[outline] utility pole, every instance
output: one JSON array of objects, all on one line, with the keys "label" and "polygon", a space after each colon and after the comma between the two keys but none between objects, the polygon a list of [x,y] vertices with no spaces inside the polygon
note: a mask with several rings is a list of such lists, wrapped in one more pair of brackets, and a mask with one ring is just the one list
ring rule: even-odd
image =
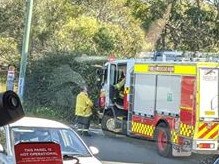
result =
[{"label": "utility pole", "polygon": [[33,4],[33,0],[26,0],[26,4],[25,21],[25,25],[23,39],[22,52],[21,56],[20,69],[19,75],[18,90],[18,94],[22,102],[23,102],[23,95],[24,91],[25,77],[26,71],[27,59],[29,51],[29,47],[30,33],[31,28],[32,14]]}]

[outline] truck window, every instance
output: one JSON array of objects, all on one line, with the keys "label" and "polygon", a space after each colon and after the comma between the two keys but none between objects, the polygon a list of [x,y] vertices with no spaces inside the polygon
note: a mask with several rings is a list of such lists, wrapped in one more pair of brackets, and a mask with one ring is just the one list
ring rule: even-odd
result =
[{"label": "truck window", "polygon": [[112,64],[111,66],[110,64],[110,85],[114,85],[116,82],[116,65]]},{"label": "truck window", "polygon": [[123,65],[118,65],[117,72],[117,76],[116,83],[120,82],[122,78],[123,79],[125,77],[126,73],[126,69],[127,65],[121,64]]},{"label": "truck window", "polygon": [[105,84],[106,82],[107,84],[107,76],[108,70],[106,66],[103,71],[104,76],[102,80],[104,80],[101,82]]}]

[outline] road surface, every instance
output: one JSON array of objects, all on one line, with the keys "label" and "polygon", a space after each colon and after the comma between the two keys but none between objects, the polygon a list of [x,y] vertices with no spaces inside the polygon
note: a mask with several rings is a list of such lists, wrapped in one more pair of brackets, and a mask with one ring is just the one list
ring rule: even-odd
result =
[{"label": "road surface", "polygon": [[87,145],[91,146],[91,145],[96,147],[99,149],[99,153],[97,156],[103,163],[104,164],[194,164],[207,163],[205,162],[200,162],[203,158],[207,158],[206,155],[202,155],[202,156],[194,154],[191,157],[165,158],[157,154],[156,149],[154,142],[132,138],[121,135],[117,135],[112,137],[106,136],[102,133],[101,129],[91,129],[91,132],[92,136],[90,137],[83,137],[83,138]]}]

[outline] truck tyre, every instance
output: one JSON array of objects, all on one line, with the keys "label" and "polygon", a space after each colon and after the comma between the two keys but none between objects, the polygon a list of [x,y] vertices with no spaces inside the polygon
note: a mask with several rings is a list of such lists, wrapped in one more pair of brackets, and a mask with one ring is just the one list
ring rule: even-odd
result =
[{"label": "truck tyre", "polygon": [[111,116],[109,115],[104,115],[102,118],[101,122],[101,126],[103,134],[107,136],[111,136],[109,137],[115,136],[115,133],[111,131],[110,130],[109,125],[108,124],[113,120],[115,119]]},{"label": "truck tyre", "polygon": [[156,127],[155,136],[156,146],[158,154],[160,154],[162,156],[167,157],[171,157],[172,155],[172,148],[171,139],[170,130],[166,124],[165,123],[161,123]]}]

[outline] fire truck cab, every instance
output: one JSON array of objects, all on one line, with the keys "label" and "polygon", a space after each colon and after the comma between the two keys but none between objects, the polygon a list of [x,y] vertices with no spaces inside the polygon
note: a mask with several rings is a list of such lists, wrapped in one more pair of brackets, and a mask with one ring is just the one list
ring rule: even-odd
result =
[{"label": "fire truck cab", "polygon": [[[219,153],[219,124],[218,101],[219,83],[218,79],[219,73],[219,63],[215,62],[196,62],[146,61],[142,59],[129,59],[127,60],[117,60],[106,63],[103,68],[102,85],[100,92],[99,105],[102,110],[102,128],[104,132],[110,131],[116,133],[121,133],[130,136],[151,139],[155,140],[158,153],[163,156],[189,156],[192,152],[204,154],[210,154]],[[124,68],[126,69],[123,102],[119,104],[116,97],[115,85],[118,83]]]}]

